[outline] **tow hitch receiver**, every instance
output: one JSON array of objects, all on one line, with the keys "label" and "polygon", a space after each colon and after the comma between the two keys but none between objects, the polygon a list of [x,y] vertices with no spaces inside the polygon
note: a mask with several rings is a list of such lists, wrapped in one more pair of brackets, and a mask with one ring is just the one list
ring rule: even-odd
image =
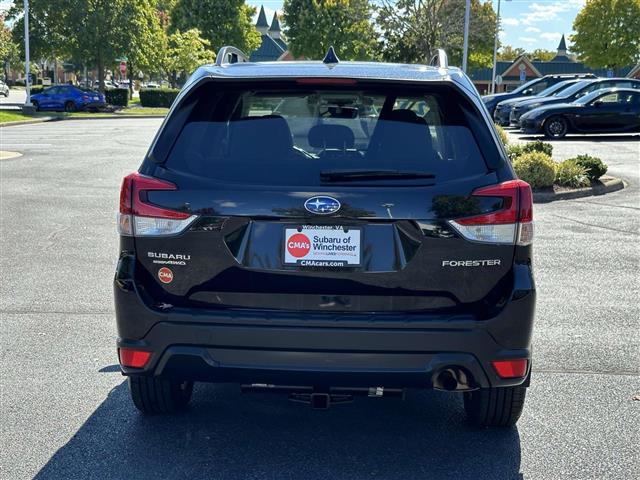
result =
[{"label": "tow hitch receiver", "polygon": [[355,395],[377,398],[388,397],[400,397],[404,398],[404,389],[389,389],[382,387],[356,388],[334,387],[324,388],[297,386],[286,386],[266,384],[251,384],[241,386],[242,393],[283,393],[289,395],[289,400],[293,402],[307,404],[316,410],[325,410],[334,404],[343,404],[353,402]]}]

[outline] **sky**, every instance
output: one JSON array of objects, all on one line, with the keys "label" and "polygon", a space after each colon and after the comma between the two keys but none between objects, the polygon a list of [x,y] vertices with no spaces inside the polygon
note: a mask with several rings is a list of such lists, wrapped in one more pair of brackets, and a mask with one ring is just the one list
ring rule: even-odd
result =
[{"label": "sky", "polygon": [[[568,37],[572,32],[573,21],[586,0],[501,0],[501,15],[502,23],[501,42],[530,51],[539,48],[550,50],[555,50],[563,33],[567,35],[567,40],[570,50],[570,42]],[[283,0],[247,0],[248,4],[256,6],[264,5],[269,23],[275,10],[281,12]],[[11,0],[0,0],[0,11],[8,9],[12,2]],[[492,1],[495,11],[497,9],[498,0],[486,0]]]},{"label": "sky", "polygon": [[[570,49],[570,42],[568,37],[572,32],[573,21],[584,4],[586,0],[501,0],[501,17],[502,23],[501,42],[530,51],[539,48],[555,51],[563,33],[567,35],[567,43]],[[264,5],[269,23],[275,11],[281,12],[283,0],[248,0],[248,4],[258,7]],[[497,12],[498,0],[492,0],[493,6]]]}]

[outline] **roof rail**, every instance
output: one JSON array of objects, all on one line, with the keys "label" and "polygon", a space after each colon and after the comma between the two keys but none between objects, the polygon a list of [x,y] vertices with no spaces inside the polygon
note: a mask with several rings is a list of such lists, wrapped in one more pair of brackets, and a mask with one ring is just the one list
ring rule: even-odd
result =
[{"label": "roof rail", "polygon": [[218,66],[223,66],[223,65],[250,61],[247,55],[239,49],[233,46],[223,46],[218,52],[216,58],[215,65]]},{"label": "roof rail", "polygon": [[431,59],[430,65],[440,68],[448,68],[448,58],[446,52],[442,49],[437,49],[436,52]]}]

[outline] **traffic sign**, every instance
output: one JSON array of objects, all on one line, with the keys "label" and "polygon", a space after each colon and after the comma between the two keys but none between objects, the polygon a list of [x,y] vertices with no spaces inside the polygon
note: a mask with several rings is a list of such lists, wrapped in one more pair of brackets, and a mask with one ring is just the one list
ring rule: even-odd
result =
[{"label": "traffic sign", "polygon": [[495,81],[496,85],[501,85],[503,82],[503,77],[501,75],[497,75],[495,78]]}]

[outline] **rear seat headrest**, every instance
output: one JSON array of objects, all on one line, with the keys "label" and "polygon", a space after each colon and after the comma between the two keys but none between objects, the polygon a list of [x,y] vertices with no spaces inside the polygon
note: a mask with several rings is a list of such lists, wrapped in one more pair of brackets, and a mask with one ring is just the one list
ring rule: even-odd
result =
[{"label": "rear seat headrest", "polygon": [[292,153],[293,145],[291,131],[285,119],[278,115],[267,115],[258,117],[246,117],[230,122],[230,144],[229,149],[231,157],[249,157],[262,158],[267,157],[272,158],[285,156]]},{"label": "rear seat headrest", "polygon": [[321,125],[316,125],[309,130],[308,137],[309,145],[315,148],[348,149],[354,148],[355,142],[354,132],[349,127],[341,125],[335,125],[323,124]]}]

